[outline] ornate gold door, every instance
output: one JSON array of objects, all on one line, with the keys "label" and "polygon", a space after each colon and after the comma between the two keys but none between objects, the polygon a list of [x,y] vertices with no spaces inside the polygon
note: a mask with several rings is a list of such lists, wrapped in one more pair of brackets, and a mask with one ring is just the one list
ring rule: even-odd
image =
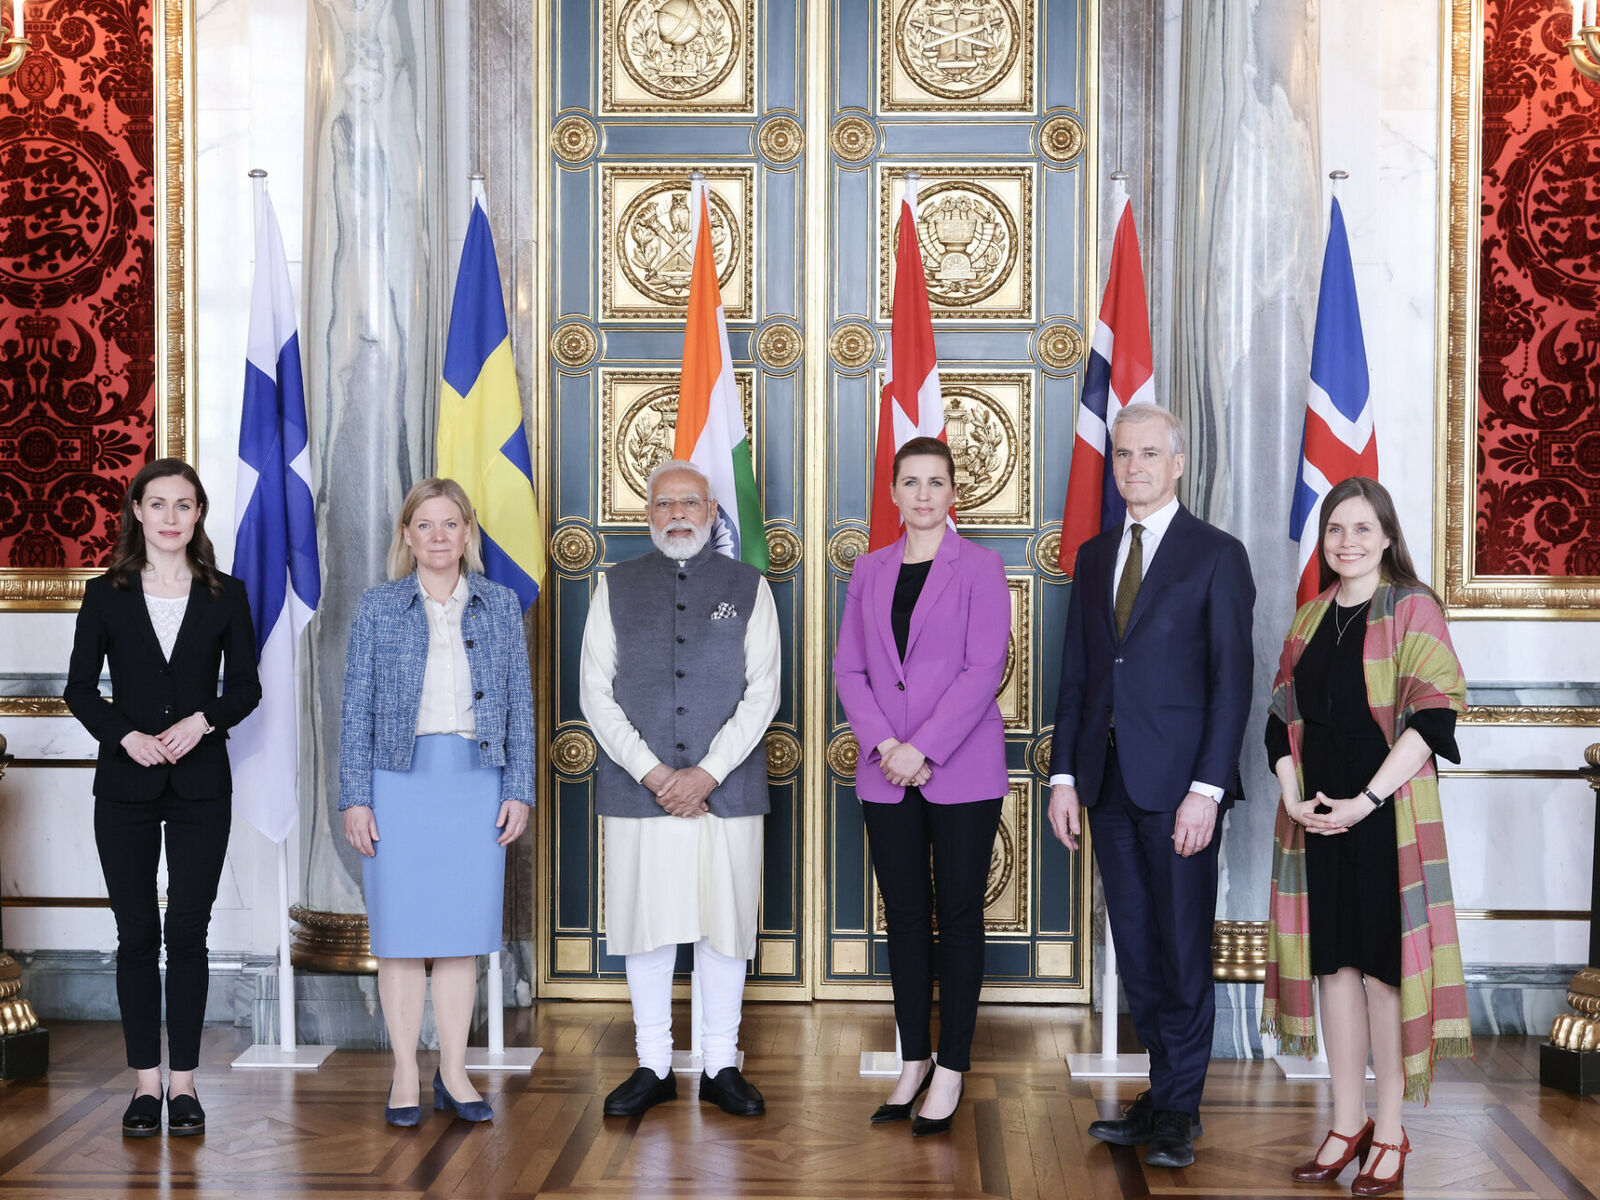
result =
[{"label": "ornate gold door", "polygon": [[729,339],[763,493],[773,589],[784,630],[784,700],[766,743],[772,795],[753,996],[792,998],[886,995],[887,959],[852,781],[855,748],[830,684],[829,663],[852,560],[864,546],[873,429],[891,316],[893,222],[904,172],[921,172],[919,221],[944,385],[947,427],[962,483],[961,530],[1004,555],[1013,592],[1014,640],[1001,697],[1012,782],[989,885],[989,988],[1022,999],[1088,997],[1087,878],[1081,860],[1044,836],[1039,807],[1067,586],[1051,573],[1080,378],[1086,304],[1093,282],[1092,192],[1082,115],[1093,75],[1090,0],[591,0],[590,4],[540,2],[548,38],[539,63],[549,154],[540,199],[544,275],[538,320],[547,377],[536,407],[545,436],[540,489],[554,529],[541,635],[547,652],[541,711],[551,715],[540,844],[543,891],[535,933],[540,991],[548,996],[620,994],[622,962],[604,955],[600,832],[592,795],[596,745],[577,707],[577,666],[583,623],[598,570],[649,549],[642,488],[650,467],[670,455],[689,270],[685,203],[690,170],[706,171]]}]

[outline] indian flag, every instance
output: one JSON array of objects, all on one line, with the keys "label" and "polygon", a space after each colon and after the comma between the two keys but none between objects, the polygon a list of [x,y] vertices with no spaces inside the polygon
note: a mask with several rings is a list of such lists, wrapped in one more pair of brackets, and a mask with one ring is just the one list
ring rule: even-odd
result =
[{"label": "indian flag", "polygon": [[694,464],[709,479],[718,507],[713,543],[717,551],[766,571],[769,565],[762,507],[753,469],[749,434],[745,427],[728,344],[725,315],[712,247],[709,206],[703,173],[693,173],[690,192],[691,234],[694,249],[678,404],[674,457]]}]

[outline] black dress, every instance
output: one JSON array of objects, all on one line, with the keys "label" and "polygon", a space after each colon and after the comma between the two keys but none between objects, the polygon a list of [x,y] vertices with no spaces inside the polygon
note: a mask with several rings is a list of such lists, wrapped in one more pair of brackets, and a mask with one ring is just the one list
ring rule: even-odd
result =
[{"label": "black dress", "polygon": [[[1304,839],[1311,969],[1313,975],[1328,975],[1350,966],[1391,986],[1400,987],[1402,923],[1394,804],[1389,802],[1339,835],[1306,834]],[[1319,791],[1332,800],[1359,796],[1386,759],[1390,747],[1368,704],[1363,659],[1368,605],[1348,608],[1335,604],[1314,632],[1293,672],[1296,704],[1303,721],[1302,754],[1304,798],[1313,798]],[[1415,715],[1410,724],[1437,754],[1459,762],[1454,736],[1455,714],[1449,710],[1426,710]],[[1268,761],[1273,765],[1290,752],[1287,727],[1278,717],[1269,716],[1266,734]]]}]

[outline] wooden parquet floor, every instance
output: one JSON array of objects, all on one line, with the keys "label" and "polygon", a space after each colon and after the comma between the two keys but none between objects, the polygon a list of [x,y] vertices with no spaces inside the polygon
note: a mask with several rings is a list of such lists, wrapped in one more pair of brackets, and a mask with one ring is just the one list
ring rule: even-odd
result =
[{"label": "wooden parquet floor", "polygon": [[[637,1119],[602,1119],[601,1099],[632,1067],[631,1022],[625,1004],[547,1002],[532,1012],[508,1014],[508,1042],[546,1048],[532,1075],[483,1076],[479,1086],[497,1107],[492,1126],[471,1126],[430,1112],[416,1130],[391,1130],[380,1113],[389,1073],[383,1053],[339,1053],[318,1072],[231,1071],[227,1063],[245,1045],[241,1032],[208,1029],[199,1082],[211,1130],[204,1138],[127,1141],[119,1136],[119,1117],[131,1089],[115,1025],[56,1023],[52,1029],[53,1068],[45,1080],[0,1085],[0,1200],[104,1200],[127,1196],[240,1197],[505,1198],[748,1197],[757,1200],[963,1200],[971,1198],[1347,1197],[1353,1166],[1340,1185],[1295,1186],[1286,1177],[1329,1121],[1325,1086],[1285,1083],[1271,1063],[1218,1061],[1210,1072],[1196,1165],[1185,1171],[1146,1169],[1135,1151],[1094,1143],[1084,1129],[1136,1094],[1138,1084],[1073,1082],[1060,1056],[1096,1045],[1097,1024],[1082,1008],[984,1007],[965,1100],[951,1136],[914,1141],[906,1124],[871,1127],[866,1118],[888,1090],[883,1082],[858,1077],[858,1053],[892,1045],[893,1031],[886,1004],[747,1005],[743,1038],[747,1073],[768,1098],[767,1117],[737,1120],[695,1100],[695,1081],[680,1076],[680,1098]],[[1430,1107],[1410,1112],[1409,1196],[1477,1200],[1594,1196],[1600,1185],[1600,1101],[1539,1089],[1535,1039],[1481,1039],[1477,1061],[1444,1065]]]}]

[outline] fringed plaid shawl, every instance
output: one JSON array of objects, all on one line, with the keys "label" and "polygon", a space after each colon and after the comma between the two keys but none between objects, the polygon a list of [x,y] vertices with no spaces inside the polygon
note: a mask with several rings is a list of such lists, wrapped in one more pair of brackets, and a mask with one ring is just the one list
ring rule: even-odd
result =
[{"label": "fringed plaid shawl", "polygon": [[[1472,1047],[1464,981],[1435,768],[1431,758],[1394,796],[1402,911],[1401,1016],[1406,1099],[1426,1102],[1435,1058],[1471,1057]],[[1440,606],[1425,589],[1396,587],[1383,580],[1371,600],[1363,651],[1366,688],[1371,712],[1392,748],[1416,711],[1444,708],[1465,712],[1465,685]],[[1309,942],[1303,829],[1278,805],[1262,1032],[1279,1037],[1283,1053],[1313,1055],[1317,1052]],[[1299,609],[1285,640],[1270,710],[1287,724],[1293,760],[1303,793],[1302,742],[1304,725],[1293,687],[1293,670],[1332,603],[1337,584]]]}]

